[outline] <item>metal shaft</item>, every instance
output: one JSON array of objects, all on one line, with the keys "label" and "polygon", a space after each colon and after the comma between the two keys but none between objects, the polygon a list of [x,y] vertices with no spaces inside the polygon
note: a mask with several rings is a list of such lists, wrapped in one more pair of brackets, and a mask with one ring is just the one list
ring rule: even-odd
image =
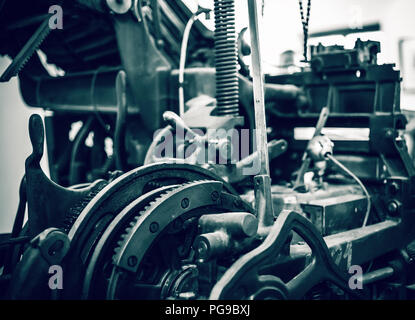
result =
[{"label": "metal shaft", "polygon": [[269,166],[267,142],[266,122],[264,96],[264,83],[261,62],[261,56],[259,39],[258,28],[257,1],[255,0],[248,0],[249,18],[249,26],[251,38],[251,50],[253,86],[254,100],[255,124],[256,129],[255,132],[257,150],[260,160],[260,175],[269,175]]},{"label": "metal shaft", "polygon": [[257,7],[257,0],[248,0],[249,18],[249,26],[251,37],[251,52],[254,101],[255,125],[255,133],[257,149],[257,153],[260,161],[260,167],[259,174],[255,176],[254,180],[255,192],[255,207],[259,225],[258,228],[258,237],[265,237],[268,233],[269,228],[273,225],[274,219],[273,204],[271,194],[271,184],[267,141],[266,120],[265,111],[264,88],[264,80],[261,65],[261,59],[259,37]]}]

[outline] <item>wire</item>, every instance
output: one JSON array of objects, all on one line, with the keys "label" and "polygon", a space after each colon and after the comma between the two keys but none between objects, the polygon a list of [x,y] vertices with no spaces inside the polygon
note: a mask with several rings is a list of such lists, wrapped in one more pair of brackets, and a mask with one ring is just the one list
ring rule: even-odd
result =
[{"label": "wire", "polygon": [[189,38],[191,29],[195,21],[197,21],[200,14],[204,13],[206,14],[212,10],[199,7],[198,11],[193,14],[188,21],[185,27],[181,44],[180,58],[179,67],[179,116],[182,117],[184,113],[184,74],[186,59],[188,43]]},{"label": "wire", "polygon": [[357,182],[362,189],[367,199],[367,207],[362,227],[366,227],[367,223],[371,209],[371,201],[370,196],[366,188],[359,178],[354,174],[346,167],[332,155],[328,153],[324,156],[327,158],[349,175]]},{"label": "wire", "polygon": [[90,96],[90,101],[94,111],[94,113],[98,121],[103,128],[107,135],[110,135],[109,129],[107,127],[104,120],[102,118],[98,109],[98,107],[95,103],[94,99],[95,95],[95,88],[97,77],[99,73],[102,68],[102,66],[99,67],[99,68],[95,70],[91,81]]},{"label": "wire", "polygon": [[91,130],[91,125],[93,124],[94,116],[91,115],[86,121],[83,125],[81,129],[79,131],[74,140],[70,158],[69,179],[69,184],[72,185],[78,183],[78,170],[76,161],[82,142],[86,139],[88,135]]},{"label": "wire", "polygon": [[197,14],[193,14],[187,23],[183,34],[183,37],[181,45],[180,61],[179,68],[179,116],[182,117],[184,113],[184,93],[183,89],[184,81],[184,72],[186,59],[186,55],[188,43],[188,41],[191,29],[194,23],[198,18]]}]

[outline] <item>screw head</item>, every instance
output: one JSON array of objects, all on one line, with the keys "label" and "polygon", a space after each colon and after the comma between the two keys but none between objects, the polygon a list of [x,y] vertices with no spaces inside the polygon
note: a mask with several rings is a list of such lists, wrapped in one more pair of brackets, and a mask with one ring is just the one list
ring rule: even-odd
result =
[{"label": "screw head", "polygon": [[185,199],[182,199],[181,203],[181,207],[184,209],[188,207],[190,202],[188,198],[183,198]]},{"label": "screw head", "polygon": [[159,224],[156,222],[152,222],[150,225],[149,229],[151,233],[153,233],[157,232],[159,228]]},{"label": "screw head", "polygon": [[133,267],[137,264],[138,260],[136,256],[129,256],[127,260],[127,262],[128,266]]},{"label": "screw head", "polygon": [[217,201],[219,198],[219,193],[217,191],[213,191],[211,194],[211,198],[213,201]]}]

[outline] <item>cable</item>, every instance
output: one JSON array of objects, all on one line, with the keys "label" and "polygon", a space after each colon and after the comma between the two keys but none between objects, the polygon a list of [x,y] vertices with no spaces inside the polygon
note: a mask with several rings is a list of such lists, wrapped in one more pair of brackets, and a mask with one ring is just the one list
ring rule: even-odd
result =
[{"label": "cable", "polygon": [[78,155],[82,142],[86,139],[90,131],[92,124],[93,124],[94,116],[91,115],[86,121],[83,125],[82,127],[77,134],[74,140],[70,158],[69,181],[69,185],[73,185],[77,183],[79,183],[78,178],[78,173],[76,159]]},{"label": "cable", "polygon": [[370,196],[366,188],[359,178],[354,174],[346,167],[332,155],[328,153],[324,156],[330,160],[341,169],[353,178],[359,185],[362,189],[367,199],[367,207],[362,227],[365,227],[367,223],[369,216],[371,208],[371,203]]},{"label": "cable", "polygon": [[180,58],[179,69],[179,116],[182,117],[184,113],[184,88],[183,90],[184,82],[184,74],[186,59],[188,43],[189,38],[191,29],[194,23],[194,22],[198,20],[198,16],[203,13],[207,14],[212,10],[208,9],[199,7],[199,8],[190,18],[187,23],[185,27],[181,44]]},{"label": "cable", "polygon": [[187,23],[183,34],[183,37],[181,45],[180,61],[179,68],[179,116],[182,117],[184,113],[184,92],[183,88],[184,82],[184,72],[186,59],[186,55],[188,43],[190,32],[194,22],[199,18],[196,14],[193,14]]},{"label": "cable", "polygon": [[90,99],[92,107],[93,107],[94,113],[98,121],[103,128],[105,132],[109,135],[110,135],[109,129],[107,127],[99,112],[97,105],[96,105],[94,100],[95,94],[95,86],[98,74],[102,68],[102,66],[99,67],[99,68],[95,70],[91,81],[90,95]]}]

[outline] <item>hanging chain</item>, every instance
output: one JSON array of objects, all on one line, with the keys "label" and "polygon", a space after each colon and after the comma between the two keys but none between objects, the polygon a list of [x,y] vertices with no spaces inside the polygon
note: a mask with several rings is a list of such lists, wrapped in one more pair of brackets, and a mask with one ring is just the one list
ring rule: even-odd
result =
[{"label": "hanging chain", "polygon": [[306,17],[304,17],[303,0],[299,0],[300,12],[301,16],[301,20],[303,28],[303,33],[304,41],[303,46],[304,44],[303,50],[304,50],[303,54],[304,58],[304,62],[308,61],[307,57],[307,53],[308,33],[308,29],[310,14],[311,4],[311,0],[308,0],[307,5],[307,10]]}]

